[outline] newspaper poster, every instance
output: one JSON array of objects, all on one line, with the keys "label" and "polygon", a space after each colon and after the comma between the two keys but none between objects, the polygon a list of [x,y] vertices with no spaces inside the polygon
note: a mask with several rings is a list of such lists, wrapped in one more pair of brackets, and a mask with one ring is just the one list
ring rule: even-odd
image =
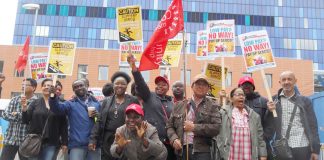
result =
[{"label": "newspaper poster", "polygon": [[208,21],[207,24],[207,32],[208,36],[207,38],[208,48],[208,52],[209,56],[217,57],[221,56],[225,57],[232,57],[236,55],[234,55],[235,49],[235,21],[233,20],[218,20],[214,21]]},{"label": "newspaper poster", "polygon": [[136,59],[137,60],[135,64],[137,65],[135,66],[139,66],[139,65],[141,58],[143,50],[143,45],[142,41],[132,41],[134,42],[130,42],[120,43],[119,65],[122,66],[129,66],[128,62],[127,61],[127,55],[128,55],[130,50],[129,49],[130,44],[131,46],[131,52]]},{"label": "newspaper poster", "polygon": [[[207,63],[204,74],[207,76],[209,84],[210,84],[210,94],[215,97],[219,97],[219,91],[221,91],[222,87],[222,67],[219,65],[218,65],[211,63]],[[227,68],[225,68],[225,80],[226,78],[227,72]]]},{"label": "newspaper poster", "polygon": [[199,60],[210,60],[211,57],[208,56],[208,52],[207,37],[207,31],[205,30],[200,30],[202,31],[198,31],[197,34],[196,51],[196,59]]},{"label": "newspaper poster", "polygon": [[54,40],[50,42],[49,51],[46,69],[46,73],[48,74],[52,74],[67,75],[71,76],[73,71],[74,60],[76,48],[76,42],[66,41],[58,41]]},{"label": "newspaper poster", "polygon": [[103,100],[105,98],[102,92],[102,88],[87,88],[89,89],[87,90],[92,92],[94,97],[99,101]]},{"label": "newspaper poster", "polygon": [[117,18],[116,16],[117,22],[117,29],[119,33],[119,43],[122,42],[138,41],[143,39],[142,34],[143,36],[142,29],[142,23],[141,6],[135,5],[137,6],[132,6],[118,7],[116,10],[117,14],[116,12]]},{"label": "newspaper poster", "polygon": [[34,79],[38,82],[39,82],[46,78],[52,78],[52,75],[48,74],[45,74],[46,66],[47,65],[48,53],[33,53],[29,55],[30,68],[31,74],[30,74],[32,79]]},{"label": "newspaper poster", "polygon": [[182,48],[182,44],[183,44],[181,39],[170,39],[167,44],[160,67],[178,67],[180,59],[180,56]]},{"label": "newspaper poster", "polygon": [[260,31],[256,31],[243,34],[239,35],[239,40],[241,47],[245,63],[247,70],[247,72],[251,72],[262,69],[275,67],[276,65],[272,51],[268,35],[266,30],[262,30]]}]

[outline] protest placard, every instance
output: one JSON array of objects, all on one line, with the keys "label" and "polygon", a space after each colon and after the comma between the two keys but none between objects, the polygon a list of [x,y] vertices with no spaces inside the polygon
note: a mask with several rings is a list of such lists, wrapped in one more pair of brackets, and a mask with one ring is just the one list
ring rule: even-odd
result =
[{"label": "protest placard", "polygon": [[208,55],[211,56],[215,57],[222,56],[227,56],[231,57],[236,55],[234,55],[235,49],[235,21],[233,20],[217,20],[215,21],[208,21],[207,24],[207,33]]},{"label": "protest placard", "polygon": [[[127,61],[127,55],[130,53],[134,56],[137,61],[136,62],[136,66],[139,66],[139,63],[142,55],[143,49],[143,45],[142,41],[132,41],[134,42],[130,42],[120,43],[119,56],[119,65],[122,66],[129,66],[128,62]],[[132,48],[129,48],[130,47]]]},{"label": "protest placard", "polygon": [[142,27],[142,23],[141,6],[136,5],[138,6],[131,6],[119,7],[116,9],[117,21],[117,29],[119,33],[119,39],[118,37],[119,42],[125,42],[138,41],[143,39]]},{"label": "protest placard", "polygon": [[178,67],[180,59],[180,55],[182,48],[183,44],[181,39],[170,39],[167,44],[160,67]]},{"label": "protest placard", "polygon": [[260,31],[256,31],[243,34],[239,35],[239,40],[241,47],[245,63],[247,70],[247,72],[251,72],[262,69],[275,67],[276,65],[273,55],[268,35],[266,30],[262,30]]},{"label": "protest placard", "polygon": [[73,71],[74,60],[76,48],[76,42],[66,41],[58,41],[54,40],[50,42],[49,51],[46,69],[46,73],[49,74],[69,75],[71,76]]},{"label": "protest placard", "polygon": [[46,78],[52,78],[52,75],[48,74],[45,74],[46,66],[47,65],[48,53],[31,53],[33,54],[29,54],[30,68],[31,74],[31,78],[35,79],[38,82]]}]

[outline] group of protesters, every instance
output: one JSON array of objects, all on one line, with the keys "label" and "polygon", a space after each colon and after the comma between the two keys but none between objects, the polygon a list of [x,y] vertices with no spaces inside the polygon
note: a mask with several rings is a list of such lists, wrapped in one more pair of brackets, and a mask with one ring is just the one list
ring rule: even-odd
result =
[{"label": "group of protesters", "polygon": [[[184,84],[177,80],[172,86],[166,76],[159,76],[155,78],[155,90],[151,91],[136,66],[134,57],[130,54],[127,58],[134,82],[129,95],[126,91],[132,77],[126,73],[118,71],[111,76],[111,83],[106,84],[102,89],[105,99],[99,102],[88,90],[89,82],[85,79],[75,80],[72,84],[74,95],[68,100],[64,100],[61,96],[63,85],[58,81],[54,85],[52,79],[44,79],[41,84],[42,96],[37,98],[34,93],[37,87],[37,82],[29,77],[22,82],[23,95],[13,97],[3,113],[2,117],[10,123],[5,135],[3,149],[0,160],[13,160],[17,152],[21,160],[27,159],[50,160],[56,159],[59,150],[68,155],[69,160],[122,160],[126,159],[133,160],[248,160],[284,159],[277,156],[272,143],[277,140],[286,137],[288,141],[288,145],[292,152],[291,160],[317,160],[320,150],[319,138],[316,118],[311,102],[307,97],[303,96],[294,89],[297,79],[292,71],[281,72],[279,82],[282,87],[270,102],[255,91],[256,87],[252,78],[246,76],[239,79],[238,86],[229,93],[221,90],[219,99],[207,96],[210,88],[206,75],[200,74],[196,75],[191,84],[193,94],[184,97]],[[42,149],[37,157],[27,158],[19,153],[19,146],[24,140],[25,134],[41,134],[44,130]],[[173,96],[166,95],[171,86],[172,91]],[[278,114],[276,118],[273,114],[274,110]]]}]

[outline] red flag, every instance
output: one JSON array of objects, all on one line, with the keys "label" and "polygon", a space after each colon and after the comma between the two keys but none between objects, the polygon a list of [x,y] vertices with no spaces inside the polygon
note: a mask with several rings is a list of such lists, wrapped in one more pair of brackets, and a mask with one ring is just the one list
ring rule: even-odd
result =
[{"label": "red flag", "polygon": [[143,53],[140,63],[139,68],[140,71],[156,69],[158,68],[162,60],[163,56],[168,40],[174,37],[178,34],[178,32],[183,30],[184,28],[184,22],[183,13],[182,0],[173,0],[167,11],[165,13],[160,22],[156,28]]},{"label": "red flag", "polygon": [[24,46],[19,54],[18,61],[17,59],[16,65],[15,67],[18,72],[20,73],[26,66],[28,58],[29,48],[30,38],[28,35],[27,38],[25,42]]}]

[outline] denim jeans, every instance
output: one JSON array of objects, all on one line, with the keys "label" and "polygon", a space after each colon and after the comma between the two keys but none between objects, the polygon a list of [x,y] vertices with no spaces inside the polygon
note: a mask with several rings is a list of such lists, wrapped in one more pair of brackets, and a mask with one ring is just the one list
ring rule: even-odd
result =
[{"label": "denim jeans", "polygon": [[53,160],[54,156],[54,154],[58,148],[55,146],[43,146],[42,150],[40,151],[40,155],[38,157],[32,158],[28,158],[28,160]]},{"label": "denim jeans", "polygon": [[101,160],[101,150],[102,149],[98,148],[94,151],[91,151],[87,149],[89,148],[79,147],[81,148],[74,148],[70,149],[69,158],[69,160]]},{"label": "denim jeans", "polygon": [[[15,157],[19,149],[19,146],[7,145],[5,144],[3,147],[1,155],[0,160],[14,160]],[[19,159],[22,160],[26,160],[28,159],[24,157],[18,153],[19,155]]]}]

